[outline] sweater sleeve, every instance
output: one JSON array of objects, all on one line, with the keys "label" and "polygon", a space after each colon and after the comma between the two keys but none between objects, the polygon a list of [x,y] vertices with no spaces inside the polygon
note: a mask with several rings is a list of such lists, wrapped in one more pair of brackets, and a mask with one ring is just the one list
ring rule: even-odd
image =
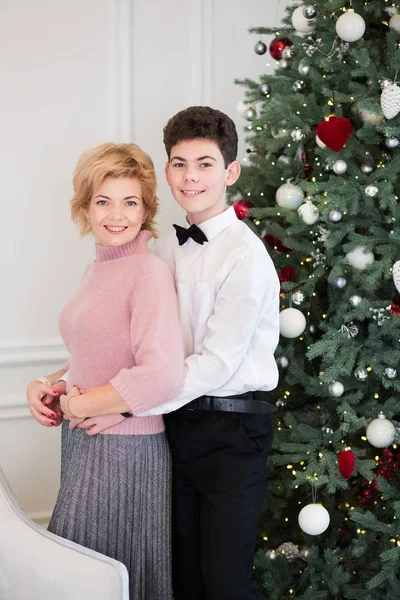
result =
[{"label": "sweater sleeve", "polygon": [[111,384],[128,405],[134,415],[173,398],[181,391],[184,378],[184,350],[178,315],[178,304],[172,277],[167,266],[157,257],[153,256],[142,272],[140,285],[136,285],[131,297],[132,307],[130,333],[135,366],[128,368],[124,368],[111,380]]}]

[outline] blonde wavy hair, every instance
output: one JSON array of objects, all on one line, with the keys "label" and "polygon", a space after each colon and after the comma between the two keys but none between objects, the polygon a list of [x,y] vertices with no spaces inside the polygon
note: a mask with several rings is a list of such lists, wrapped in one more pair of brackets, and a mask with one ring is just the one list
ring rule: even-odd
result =
[{"label": "blonde wavy hair", "polygon": [[156,195],[157,182],[153,162],[149,155],[143,151],[135,144],[125,144],[105,143],[84,152],[81,156],[76,166],[73,178],[74,195],[70,202],[71,206],[71,216],[82,236],[92,233],[91,225],[86,218],[82,209],[88,209],[92,196],[106,177],[120,178],[124,177],[135,178],[140,183],[143,201],[147,212],[147,218],[140,229],[147,230],[156,238],[158,237],[154,219],[158,209],[158,199]]}]

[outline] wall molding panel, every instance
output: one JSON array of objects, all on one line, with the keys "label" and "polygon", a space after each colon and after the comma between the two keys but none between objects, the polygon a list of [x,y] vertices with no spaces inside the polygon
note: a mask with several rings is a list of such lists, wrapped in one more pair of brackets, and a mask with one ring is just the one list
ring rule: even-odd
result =
[{"label": "wall molding panel", "polygon": [[43,363],[55,363],[59,364],[65,362],[68,358],[68,353],[61,339],[49,340],[32,340],[28,342],[24,341],[11,341],[0,343],[0,368],[6,367],[42,364]]}]

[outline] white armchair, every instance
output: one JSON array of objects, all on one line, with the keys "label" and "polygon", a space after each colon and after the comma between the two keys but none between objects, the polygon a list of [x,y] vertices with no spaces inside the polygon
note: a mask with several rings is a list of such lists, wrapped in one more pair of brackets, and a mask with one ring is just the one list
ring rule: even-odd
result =
[{"label": "white armchair", "polygon": [[4,474],[0,467],[0,600],[129,600],[129,591],[128,574],[125,566],[119,562],[48,532],[29,519],[16,502]]}]

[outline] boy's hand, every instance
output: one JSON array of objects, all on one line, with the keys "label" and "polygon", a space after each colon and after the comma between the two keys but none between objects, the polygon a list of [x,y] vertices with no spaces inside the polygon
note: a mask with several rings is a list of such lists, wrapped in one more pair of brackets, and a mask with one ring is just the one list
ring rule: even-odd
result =
[{"label": "boy's hand", "polygon": [[73,419],[77,418],[70,412],[69,405],[71,398],[76,397],[81,395],[81,393],[77,386],[73,386],[70,390],[67,395],[60,395],[60,401],[61,409],[63,414],[63,418],[68,420]]},{"label": "boy's hand", "polygon": [[100,416],[87,418],[85,419],[77,425],[79,429],[84,429],[87,434],[92,436],[97,434],[104,430],[122,422],[125,418],[120,414],[116,414],[108,415],[104,415]]}]

